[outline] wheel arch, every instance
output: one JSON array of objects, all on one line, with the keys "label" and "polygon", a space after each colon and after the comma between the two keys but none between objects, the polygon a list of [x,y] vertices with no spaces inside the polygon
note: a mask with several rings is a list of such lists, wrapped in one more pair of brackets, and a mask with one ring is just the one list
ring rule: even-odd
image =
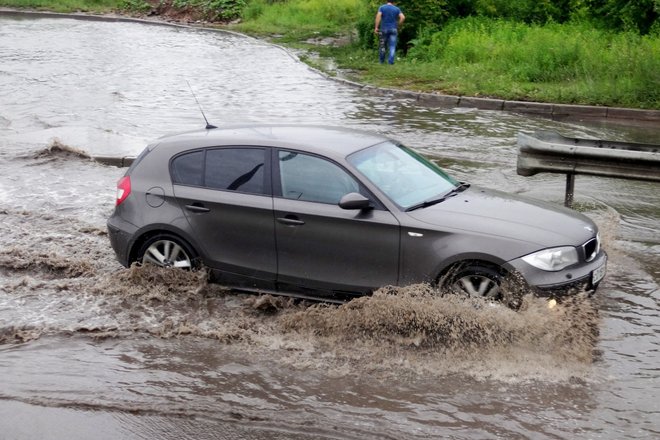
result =
[{"label": "wheel arch", "polygon": [[510,274],[511,272],[505,261],[489,255],[481,254],[473,254],[471,255],[460,255],[447,261],[443,262],[435,273],[437,274],[434,279],[434,283],[438,284],[454,271],[456,271],[463,267],[476,266],[486,267],[497,271],[503,278]]}]

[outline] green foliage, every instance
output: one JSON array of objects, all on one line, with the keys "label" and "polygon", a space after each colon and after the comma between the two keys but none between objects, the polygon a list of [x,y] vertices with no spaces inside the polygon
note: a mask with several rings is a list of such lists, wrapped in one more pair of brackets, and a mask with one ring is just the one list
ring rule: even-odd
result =
[{"label": "green foliage", "polygon": [[[183,10],[190,9],[199,11],[204,18],[210,21],[226,21],[240,17],[246,5],[246,0],[172,0],[171,5],[175,8]],[[129,0],[132,1],[141,1],[139,0]]]},{"label": "green foliage", "polygon": [[246,6],[246,0],[209,0],[206,5],[206,12],[210,15],[212,20],[227,20],[239,17]]},{"label": "green foliage", "polygon": [[660,29],[660,0],[586,0],[594,18],[601,21],[608,27],[613,29],[638,32],[642,34],[647,34],[653,29]]},{"label": "green foliage", "polygon": [[[404,24],[399,34],[399,40],[402,47],[406,48],[409,42],[414,39],[419,32],[423,29],[438,29],[450,17],[450,11],[459,10],[458,4],[468,3],[472,0],[402,0],[394,3],[399,7],[406,17]],[[379,6],[387,2],[383,0],[369,0],[369,17],[367,20],[371,25],[372,30],[375,17]],[[360,32],[360,36],[366,37],[370,40],[369,36],[364,36]],[[370,44],[362,44],[366,47]]]},{"label": "green foliage", "polygon": [[378,36],[374,32],[374,17],[362,17],[356,24],[357,38],[359,47],[366,49],[374,49],[378,47]]},{"label": "green foliage", "polygon": [[649,33],[654,27],[660,27],[658,23],[660,12],[660,0],[474,0],[473,15],[513,20],[528,23],[544,23],[555,22],[562,23],[573,20],[588,20],[602,23],[604,27],[614,30],[625,31],[634,31],[643,34]]},{"label": "green foliage", "polygon": [[331,35],[337,33],[351,33],[355,27],[355,25],[363,15],[365,5],[363,0],[293,0],[283,1],[249,0],[243,15],[244,22],[237,29],[262,34],[280,34],[284,33],[297,38],[304,38],[321,35]]},{"label": "green foliage", "polygon": [[410,41],[423,29],[438,29],[449,19],[448,0],[423,0],[423,1],[409,0],[400,2],[400,6],[406,16],[406,21],[403,28],[400,33],[401,43],[404,48],[408,47]]},{"label": "green foliage", "polygon": [[20,8],[45,9],[57,12],[88,11],[91,12],[106,12],[120,8],[120,0],[0,0],[0,6],[4,6]]},{"label": "green foliage", "polygon": [[152,8],[150,4],[143,0],[121,0],[119,5],[121,9],[133,12],[143,13],[148,11]]},{"label": "green foliage", "polygon": [[506,98],[516,98],[629,106],[660,108],[660,57],[651,54],[660,54],[660,37],[642,36],[634,32],[620,33],[596,29],[586,24],[548,24],[544,26],[530,25],[518,22],[471,17],[450,22],[441,31],[424,36],[409,52],[407,60],[419,67],[433,66],[439,78],[455,77],[458,82],[462,76],[464,82],[469,83],[471,78],[481,78],[478,86],[472,88],[476,91]]},{"label": "green foliage", "polygon": [[530,23],[546,23],[551,21],[562,22],[567,21],[570,15],[572,0],[476,0],[476,11],[477,15],[496,18],[501,18]]},{"label": "green foliage", "polygon": [[[346,14],[353,22],[327,21],[312,8],[321,8],[317,0],[294,0],[275,2],[264,0],[250,0],[243,19],[258,17],[257,21],[247,24],[247,31],[252,23],[258,23],[258,32],[283,33],[293,38],[319,33],[344,32],[352,27],[358,31],[358,45],[318,49],[322,55],[334,58],[342,68],[361,72],[360,79],[380,85],[467,95],[492,96],[501,98],[589,104],[615,105],[648,108],[660,108],[660,57],[653,54],[660,54],[660,25],[657,32],[644,38],[635,32],[620,33],[592,25],[600,20],[593,8],[596,1],[606,2],[611,0],[413,0],[396,2],[406,16],[400,47],[411,47],[405,57],[400,56],[395,66],[381,66],[376,63],[376,39],[372,29],[377,8],[386,0],[368,0]],[[304,14],[298,14],[303,5],[308,8]],[[659,4],[660,0],[649,0]]]},{"label": "green foliage", "polygon": [[243,20],[250,21],[254,21],[258,20],[267,8],[269,3],[265,0],[250,0],[247,4],[243,11],[242,16]]}]

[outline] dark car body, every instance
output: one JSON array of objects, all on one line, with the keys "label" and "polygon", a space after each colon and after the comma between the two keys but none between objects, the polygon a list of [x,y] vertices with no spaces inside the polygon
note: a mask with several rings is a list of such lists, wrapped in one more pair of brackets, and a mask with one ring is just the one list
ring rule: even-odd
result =
[{"label": "dark car body", "polygon": [[[475,277],[496,286],[506,274],[519,274],[536,293],[559,292],[573,286],[593,291],[605,273],[606,255],[600,248],[597,227],[589,218],[566,208],[456,182],[431,163],[392,140],[376,134],[337,128],[283,125],[245,125],[195,131],[164,137],[147,147],[129,169],[119,185],[118,204],[108,222],[109,238],[121,265],[148,260],[160,265],[189,266],[198,261],[211,268],[220,282],[242,289],[309,296],[344,297],[367,294],[382,286],[438,281],[453,268],[467,268],[463,282]],[[415,187],[421,174],[428,174],[422,182],[441,182],[442,190]],[[476,292],[490,297],[484,284],[476,285]],[[176,249],[176,259],[168,259],[163,253]],[[423,194],[439,192],[436,197],[419,199]]]}]

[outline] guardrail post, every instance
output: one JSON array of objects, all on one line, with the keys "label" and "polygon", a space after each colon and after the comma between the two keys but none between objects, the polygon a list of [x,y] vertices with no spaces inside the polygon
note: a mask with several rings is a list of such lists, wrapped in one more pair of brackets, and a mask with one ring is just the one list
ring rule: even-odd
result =
[{"label": "guardrail post", "polygon": [[573,203],[574,194],[575,178],[575,174],[571,173],[567,173],[566,178],[566,182],[565,199],[564,206],[571,208]]}]

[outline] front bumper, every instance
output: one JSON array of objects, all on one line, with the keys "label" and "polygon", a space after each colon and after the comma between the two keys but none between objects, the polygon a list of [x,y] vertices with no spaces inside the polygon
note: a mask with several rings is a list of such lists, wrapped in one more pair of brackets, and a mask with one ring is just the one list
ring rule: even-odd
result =
[{"label": "front bumper", "polygon": [[557,297],[583,292],[595,292],[599,284],[605,275],[607,262],[607,254],[602,250],[592,262],[578,264],[562,270],[554,272],[546,271],[533,267],[521,259],[517,259],[513,260],[508,263],[516,272],[521,274],[529,286],[538,296]]}]

